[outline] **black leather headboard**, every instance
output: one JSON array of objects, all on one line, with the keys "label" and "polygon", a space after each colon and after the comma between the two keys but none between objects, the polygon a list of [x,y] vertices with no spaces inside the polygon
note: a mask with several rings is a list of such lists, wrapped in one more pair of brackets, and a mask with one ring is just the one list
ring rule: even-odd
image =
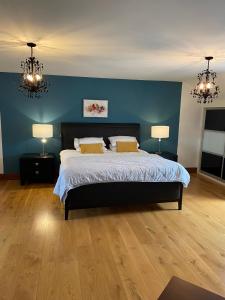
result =
[{"label": "black leather headboard", "polygon": [[135,136],[140,143],[140,125],[136,123],[61,123],[61,135],[62,149],[74,149],[74,138],[91,137],[103,137],[105,141],[107,148],[109,147],[109,142],[108,137],[112,136],[119,135]]}]

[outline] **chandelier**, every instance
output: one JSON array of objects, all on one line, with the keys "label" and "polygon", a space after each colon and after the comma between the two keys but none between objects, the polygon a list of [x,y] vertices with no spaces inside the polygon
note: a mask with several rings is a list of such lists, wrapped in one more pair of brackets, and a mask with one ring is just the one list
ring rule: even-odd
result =
[{"label": "chandelier", "polygon": [[191,95],[195,98],[196,98],[198,103],[210,103],[218,97],[219,91],[219,86],[217,86],[215,80],[217,76],[216,74],[217,73],[210,70],[209,67],[210,60],[214,58],[211,56],[207,57],[205,57],[208,63],[207,69],[198,74],[198,82],[195,88],[191,91]]},{"label": "chandelier", "polygon": [[21,62],[21,67],[23,71],[21,78],[21,82],[19,88],[19,90],[23,92],[28,98],[38,98],[40,97],[42,93],[44,93],[48,92],[46,79],[45,81],[42,74],[43,68],[43,64],[36,60],[34,56],[33,55],[33,48],[37,46],[35,45],[37,44],[29,42],[31,43],[27,43],[27,46],[31,48],[31,56],[24,61]]}]

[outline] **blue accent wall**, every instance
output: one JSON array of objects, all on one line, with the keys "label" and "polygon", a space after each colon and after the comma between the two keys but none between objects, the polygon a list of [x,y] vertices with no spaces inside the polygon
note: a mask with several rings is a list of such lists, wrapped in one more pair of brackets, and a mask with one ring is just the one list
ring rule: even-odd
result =
[{"label": "blue accent wall", "polygon": [[[19,74],[13,73],[0,73],[0,84],[1,88],[0,97],[0,107],[2,123],[3,154],[4,158],[4,173],[13,173],[18,172],[19,164],[19,157],[22,153],[29,152],[41,152],[41,144],[39,140],[32,137],[32,123],[50,123],[54,125],[54,138],[48,140],[47,147],[48,152],[58,153],[60,149],[60,122],[136,122],[141,124],[141,147],[146,150],[157,151],[157,141],[150,138],[150,125],[170,125],[170,138],[162,141],[162,149],[176,153],[177,149],[180,105],[182,83],[178,82],[153,81],[133,80],[107,79],[77,77],[55,76],[46,76],[50,85],[48,94],[38,99],[28,99],[18,91],[19,79]],[[83,98],[90,99],[109,99],[109,114],[108,118],[83,118],[82,114],[83,102]]]}]

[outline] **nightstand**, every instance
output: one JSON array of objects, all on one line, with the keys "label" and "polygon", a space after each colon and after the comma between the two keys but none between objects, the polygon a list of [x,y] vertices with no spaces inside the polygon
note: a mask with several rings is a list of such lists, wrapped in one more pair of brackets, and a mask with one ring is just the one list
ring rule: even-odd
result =
[{"label": "nightstand", "polygon": [[54,154],[48,154],[44,156],[40,156],[40,154],[32,153],[26,153],[28,154],[23,154],[20,158],[20,177],[21,185],[24,185],[25,183],[34,182],[49,182],[53,183],[55,178],[55,169],[56,159]]},{"label": "nightstand", "polygon": [[160,153],[154,152],[154,154],[157,154],[166,159],[167,159],[177,162],[178,160],[178,155],[170,152],[164,151]]}]

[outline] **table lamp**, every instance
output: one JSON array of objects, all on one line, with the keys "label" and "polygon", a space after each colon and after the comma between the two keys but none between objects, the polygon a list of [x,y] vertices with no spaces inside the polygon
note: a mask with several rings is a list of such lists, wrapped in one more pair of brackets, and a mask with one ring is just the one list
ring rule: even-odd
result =
[{"label": "table lamp", "polygon": [[40,138],[43,145],[43,149],[41,154],[39,155],[44,156],[48,154],[45,151],[45,145],[47,142],[47,138],[49,138],[53,137],[53,125],[49,124],[34,124],[33,123],[32,128],[33,137],[38,138]]},{"label": "table lamp", "polygon": [[158,146],[158,153],[161,153],[161,139],[164,138],[169,138],[169,126],[152,126],[151,129],[151,137],[154,138],[158,138],[159,143]]}]

